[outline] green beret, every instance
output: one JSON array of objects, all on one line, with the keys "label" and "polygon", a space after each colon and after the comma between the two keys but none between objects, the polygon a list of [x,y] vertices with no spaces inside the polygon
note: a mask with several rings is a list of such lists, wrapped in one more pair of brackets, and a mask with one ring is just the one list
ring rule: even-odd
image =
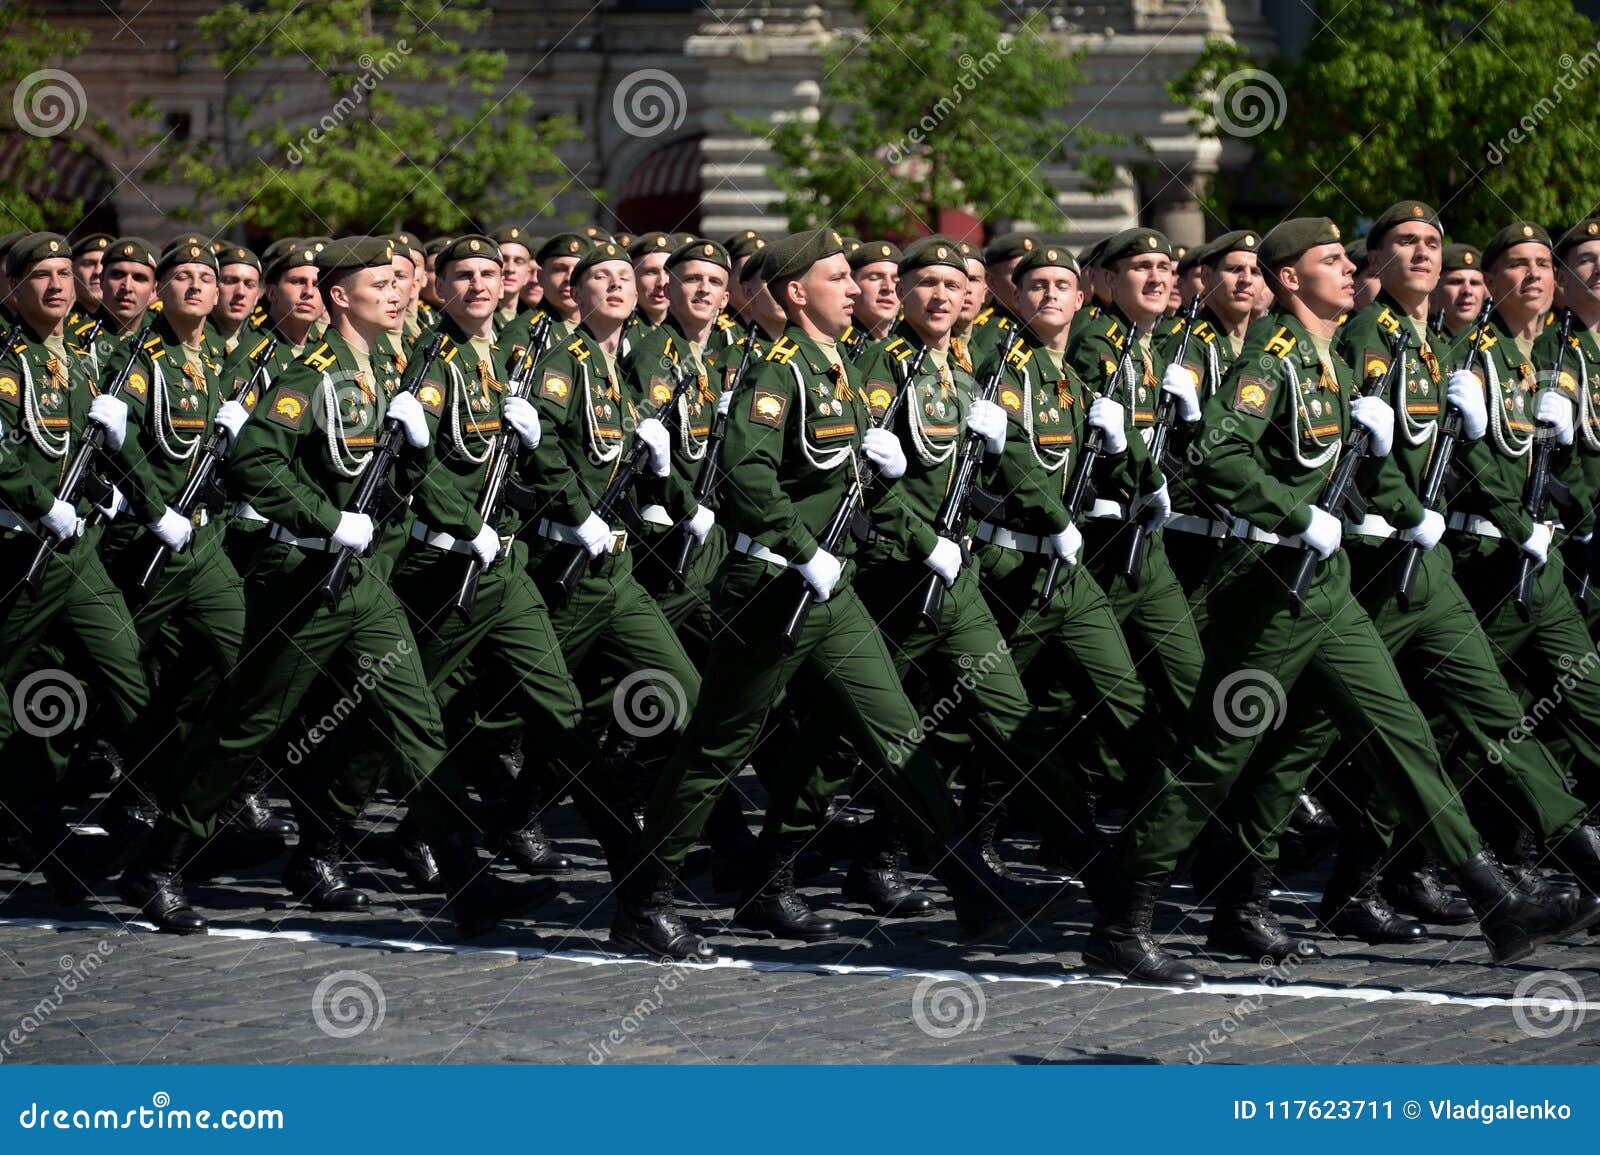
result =
[{"label": "green beret", "polygon": [[715,264],[731,273],[732,262],[725,248],[713,241],[698,239],[692,243],[679,247],[671,255],[666,262],[665,267],[670,270],[685,262],[698,260]]},{"label": "green beret", "polygon": [[625,249],[630,260],[637,262],[645,256],[653,252],[662,252],[671,255],[679,246],[674,241],[673,236],[663,231],[652,231],[637,236]]},{"label": "green beret", "polygon": [[[446,265],[457,260],[476,258],[491,260],[499,263],[504,260],[499,244],[492,237],[481,234],[468,234],[449,241],[436,255],[435,269],[442,272]],[[511,243],[524,243],[519,240]]]},{"label": "green beret", "polygon": [[823,228],[791,235],[773,243],[767,247],[763,275],[769,283],[802,275],[819,261],[845,252],[843,238],[835,230]]},{"label": "green beret", "polygon": [[170,239],[162,249],[162,254],[180,247],[203,247],[209,250],[211,245],[211,241],[197,233],[192,232],[179,235]]},{"label": "green beret", "polygon": [[63,235],[51,232],[35,232],[25,234],[11,246],[6,258],[6,274],[14,278],[37,262],[56,257],[71,258],[71,245]]},{"label": "green beret", "polygon": [[1517,221],[1496,233],[1484,248],[1482,254],[1484,266],[1489,267],[1505,252],[1510,248],[1525,243],[1536,243],[1552,248],[1552,243],[1548,233],[1542,226],[1528,221]]},{"label": "green beret", "polygon": [[696,233],[684,231],[672,234],[673,246],[674,251],[679,248],[691,244],[700,239]]},{"label": "green beret", "polygon": [[582,236],[589,241],[594,242],[613,239],[607,231],[599,226],[593,224],[584,227],[582,231]]},{"label": "green beret", "polygon": [[768,255],[771,251],[770,247],[764,246],[752,253],[741,268],[738,277],[740,283],[766,278],[764,272]]},{"label": "green beret", "polygon": [[158,259],[153,247],[146,239],[134,236],[125,236],[114,240],[108,247],[103,258],[103,268],[115,263],[135,263],[144,265],[153,270],[157,267]]},{"label": "green beret", "polygon": [[1474,269],[1481,272],[1483,262],[1481,253],[1476,247],[1465,243],[1452,243],[1444,245],[1442,251],[1441,273],[1445,274],[1462,269]]},{"label": "green beret", "polygon": [[1359,272],[1367,264],[1369,257],[1368,239],[1364,236],[1352,240],[1343,246],[1346,254]]},{"label": "green beret", "polygon": [[[269,259],[263,259],[263,281],[269,284],[276,283],[291,268],[315,265],[317,255],[315,250],[301,242],[302,247],[289,246],[281,249]],[[274,249],[279,246],[275,242]]]},{"label": "green beret", "polygon": [[434,256],[452,243],[454,238],[445,236],[432,239],[427,242],[423,249],[425,256]]},{"label": "green beret", "polygon": [[1081,268],[1085,270],[1098,266],[1101,262],[1101,256],[1107,242],[1110,238],[1102,238],[1082,251],[1079,255],[1079,263]]},{"label": "green beret", "polygon": [[19,230],[0,236],[0,258],[4,257],[17,242],[30,234],[30,230]]},{"label": "green beret", "polygon": [[1108,266],[1120,259],[1150,254],[1172,256],[1172,248],[1167,236],[1158,230],[1142,227],[1134,227],[1115,234],[1106,241],[1098,256],[1098,263]]},{"label": "green beret", "polygon": [[901,250],[891,242],[878,240],[864,242],[849,254],[848,258],[851,270],[859,270],[867,265],[886,261],[898,263],[902,255]]},{"label": "green beret", "polygon": [[210,268],[214,273],[218,271],[218,265],[216,257],[206,243],[186,243],[181,241],[168,246],[161,255],[156,268],[156,273],[158,278],[166,275],[183,264],[198,264]]},{"label": "green beret", "polygon": [[1589,217],[1574,226],[1562,235],[1555,247],[1555,251],[1558,256],[1564,254],[1567,249],[1589,241],[1600,240],[1600,218]]},{"label": "green beret", "polygon": [[277,261],[280,256],[304,244],[300,238],[286,237],[274,241],[261,252],[261,259],[264,267]]},{"label": "green beret", "polygon": [[859,238],[841,235],[841,241],[842,249],[847,257],[860,247],[863,242]]},{"label": "green beret", "polygon": [[94,252],[103,252],[110,244],[114,238],[105,233],[92,233],[72,241],[71,255],[75,258]]},{"label": "green beret", "polygon": [[365,236],[346,238],[329,242],[315,255],[319,285],[330,285],[347,275],[362,269],[386,266],[393,263],[394,245],[390,238]]},{"label": "green beret", "polygon": [[1342,242],[1338,226],[1327,217],[1302,217],[1282,221],[1260,239],[1259,260],[1266,269],[1275,269],[1292,264],[1309,249],[1325,244]]},{"label": "green beret", "polygon": [[1192,262],[1215,266],[1228,254],[1236,252],[1258,253],[1261,245],[1261,237],[1252,230],[1233,230],[1218,237],[1190,254],[1189,258]]},{"label": "green beret", "polygon": [[1417,200],[1403,200],[1391,206],[1376,218],[1365,237],[1369,248],[1380,243],[1383,236],[1391,227],[1411,221],[1428,224],[1443,235],[1443,227],[1436,212],[1424,202]]},{"label": "green beret", "polygon": [[764,247],[766,241],[757,230],[751,229],[745,229],[732,234],[722,243],[732,259],[736,259],[752,254],[757,248]]},{"label": "green beret", "polygon": [[949,237],[936,234],[921,238],[907,246],[899,260],[898,269],[902,275],[921,269],[936,266],[946,266],[966,274],[965,258],[958,244]]},{"label": "green beret", "polygon": [[572,270],[571,277],[574,285],[592,268],[603,263],[618,261],[631,264],[627,251],[613,241],[599,241],[594,243],[582,254]]},{"label": "green beret", "polygon": [[320,254],[328,245],[333,243],[333,238],[325,236],[314,236],[303,238],[300,243],[310,247]]},{"label": "green beret", "polygon": [[1081,268],[1071,251],[1066,246],[1049,243],[1042,243],[1022,257],[1013,270],[1011,276],[1013,284],[1020,285],[1024,277],[1031,271],[1042,268],[1059,268],[1066,269],[1081,277]]},{"label": "green beret", "polygon": [[964,240],[957,243],[962,254],[964,261],[975,261],[981,264],[986,264],[982,247],[972,242]]},{"label": "green beret", "polygon": [[488,239],[493,241],[497,246],[507,244],[519,244],[529,249],[531,254],[533,248],[530,235],[522,226],[512,224],[502,226],[494,230],[485,238],[483,234],[470,234],[481,239]]},{"label": "green beret", "polygon": [[1017,232],[1011,232],[993,238],[984,249],[983,257],[985,264],[994,264],[1021,257],[1034,249],[1040,242],[1033,236]]},{"label": "green beret", "polygon": [[636,235],[628,232],[613,233],[612,240],[620,246],[626,249],[636,239]]},{"label": "green beret", "polygon": [[1180,255],[1175,252],[1175,270],[1178,275],[1182,276],[1193,268],[1202,263],[1211,250],[1213,242],[1208,242],[1189,248],[1183,249]]},{"label": "green beret", "polygon": [[263,267],[262,262],[253,251],[246,247],[240,246],[226,246],[221,253],[217,255],[217,262],[219,270],[223,265],[240,264],[248,265],[260,272]]},{"label": "green beret", "polygon": [[592,242],[583,234],[571,232],[563,232],[552,236],[535,252],[535,259],[542,265],[551,260],[561,257],[581,257],[592,246]]},{"label": "green beret", "polygon": [[389,238],[394,244],[397,249],[403,249],[408,251],[422,251],[422,244],[415,235],[405,231],[400,231],[390,234]]}]

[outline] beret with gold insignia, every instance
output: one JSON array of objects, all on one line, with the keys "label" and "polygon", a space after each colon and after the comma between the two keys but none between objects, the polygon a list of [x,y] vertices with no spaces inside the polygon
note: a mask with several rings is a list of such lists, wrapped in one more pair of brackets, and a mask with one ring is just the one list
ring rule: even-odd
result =
[{"label": "beret with gold insignia", "polygon": [[1260,235],[1252,230],[1233,230],[1218,237],[1189,255],[1197,263],[1213,266],[1221,262],[1224,257],[1235,252],[1258,253],[1261,243]]},{"label": "beret with gold insignia", "polygon": [[13,244],[6,258],[7,275],[14,278],[37,262],[55,257],[71,258],[71,245],[62,234],[50,232],[33,232],[25,235]]},{"label": "beret with gold insignia", "polygon": [[1537,243],[1549,249],[1553,246],[1548,232],[1541,226],[1529,221],[1517,221],[1498,231],[1483,248],[1482,256],[1485,267],[1492,266],[1499,257],[1512,247],[1527,243]]},{"label": "beret with gold insignia", "polygon": [[760,248],[765,248],[766,240],[756,229],[743,229],[727,238],[723,243],[731,258],[735,260],[750,255]]},{"label": "beret with gold insignia", "polygon": [[994,237],[983,250],[983,259],[985,264],[993,264],[1023,257],[1040,243],[1034,236],[1018,232],[1011,232]]},{"label": "beret with gold insignia", "polygon": [[1289,218],[1277,224],[1260,239],[1259,257],[1262,265],[1271,270],[1292,264],[1303,254],[1312,248],[1331,243],[1343,243],[1338,227],[1331,219],[1324,217]]},{"label": "beret with gold insignia", "polygon": [[550,236],[535,254],[535,259],[542,265],[552,260],[564,257],[580,257],[593,245],[589,238],[579,233],[565,232]]},{"label": "beret with gold insignia", "polygon": [[[316,265],[316,251],[302,242],[298,242],[273,253],[269,247],[269,255],[265,257],[263,268],[263,280],[270,284],[276,283],[292,268]],[[278,243],[271,247],[276,248]]]},{"label": "beret with gold insignia", "polygon": [[965,261],[975,261],[982,265],[986,263],[982,247],[969,241],[964,240],[957,243]]},{"label": "beret with gold insignia", "polygon": [[719,266],[726,271],[731,271],[731,259],[725,248],[713,241],[698,238],[696,241],[676,249],[667,260],[665,267],[670,270],[688,261],[705,261]]},{"label": "beret with gold insignia", "polygon": [[396,249],[407,253],[414,252],[422,252],[422,245],[419,239],[412,233],[405,231],[399,231],[389,235],[389,239],[393,242]]},{"label": "beret with gold insignia", "polygon": [[692,232],[685,231],[682,231],[671,234],[673,242],[673,250],[677,249],[701,239],[698,235]]},{"label": "beret with gold insignia", "polygon": [[781,239],[768,246],[762,275],[769,282],[800,276],[807,272],[817,262],[845,252],[843,238],[835,230],[824,228],[798,233]]},{"label": "beret with gold insignia", "polygon": [[253,251],[246,247],[229,245],[224,247],[223,251],[216,255],[219,268],[226,265],[242,264],[254,268],[259,272],[263,267],[262,262]]},{"label": "beret with gold insignia", "polygon": [[459,260],[477,258],[500,262],[504,259],[499,244],[489,236],[481,234],[468,234],[453,239],[438,252],[434,268],[442,275],[445,268],[451,263]]},{"label": "beret with gold insignia", "polygon": [[1472,269],[1481,270],[1483,262],[1481,253],[1476,247],[1465,243],[1451,243],[1442,247],[1441,274],[1445,274],[1462,269]]},{"label": "beret with gold insignia", "polygon": [[73,240],[72,245],[72,256],[76,258],[94,252],[103,252],[110,245],[114,238],[107,233],[92,233]]},{"label": "beret with gold insignia", "polygon": [[425,243],[423,251],[428,256],[435,256],[441,251],[452,243],[454,237],[445,236],[434,238]]},{"label": "beret with gold insignia", "polygon": [[754,251],[740,268],[738,280],[742,283],[765,278],[766,258],[771,249],[764,247]]},{"label": "beret with gold insignia", "polygon": [[602,263],[615,262],[632,264],[627,252],[620,246],[611,241],[601,241],[593,244],[580,256],[571,273],[573,283],[577,284],[588,271]]},{"label": "beret with gold insignia", "polygon": [[625,249],[636,239],[636,235],[629,232],[618,232],[613,234],[612,238],[614,242]]},{"label": "beret with gold insignia", "polygon": [[849,254],[848,259],[852,270],[859,270],[867,265],[882,262],[898,263],[902,255],[901,250],[891,242],[880,240],[864,242]]},{"label": "beret with gold insignia", "polygon": [[1569,249],[1577,245],[1591,241],[1600,240],[1600,218],[1589,217],[1575,225],[1561,236],[1555,247],[1556,255],[1561,256]]},{"label": "beret with gold insignia", "polygon": [[1098,257],[1098,263],[1109,266],[1118,260],[1152,254],[1172,256],[1172,246],[1163,232],[1142,226],[1121,231],[1108,238]]},{"label": "beret with gold insignia", "polygon": [[320,285],[329,285],[349,274],[368,268],[392,265],[394,250],[393,242],[387,237],[362,236],[339,239],[326,244],[324,248],[316,252],[315,260]]},{"label": "beret with gold insignia", "polygon": [[965,258],[958,243],[946,236],[936,234],[921,238],[908,245],[902,254],[897,267],[902,275],[921,269],[936,266],[946,266],[966,273]]},{"label": "beret with gold insignia", "polygon": [[1421,200],[1402,200],[1384,210],[1374,221],[1366,235],[1369,247],[1379,244],[1388,230],[1400,224],[1414,221],[1424,223],[1432,227],[1443,235],[1443,227],[1435,210]]},{"label": "beret with gold insignia", "polygon": [[1012,273],[1012,280],[1014,284],[1020,285],[1025,276],[1035,270],[1045,268],[1057,268],[1069,270],[1076,276],[1082,276],[1079,264],[1070,250],[1063,245],[1044,243],[1030,252],[1019,261]]},{"label": "beret with gold insignia", "polygon": [[652,252],[672,253],[675,247],[672,235],[662,231],[652,231],[638,235],[625,249],[629,258],[635,262]]},{"label": "beret with gold insignia", "polygon": [[114,240],[107,248],[103,261],[104,268],[119,263],[131,263],[140,264],[154,270],[159,262],[153,245],[143,238],[135,236],[125,236]]},{"label": "beret with gold insignia", "polygon": [[[527,232],[522,226],[514,224],[508,224],[495,229],[487,234],[487,238],[493,241],[497,246],[507,244],[518,244],[529,248],[532,252],[531,238]],[[481,238],[484,234],[474,234]]]}]

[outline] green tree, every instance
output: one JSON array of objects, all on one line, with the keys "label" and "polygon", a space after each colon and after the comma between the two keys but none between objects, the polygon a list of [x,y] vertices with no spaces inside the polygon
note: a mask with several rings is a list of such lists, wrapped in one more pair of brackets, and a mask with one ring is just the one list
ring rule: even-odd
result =
[{"label": "green tree", "polygon": [[988,0],[952,0],[938,5],[908,4],[900,0],[853,0],[860,29],[841,32],[824,48],[820,116],[785,120],[775,127],[758,118],[733,118],[738,127],[767,139],[777,159],[769,173],[784,195],[780,207],[794,230],[829,225],[871,236],[911,235],[934,224],[938,208],[965,209],[983,217],[1059,222],[1054,190],[1039,171],[1044,163],[1069,159],[1100,185],[1110,181],[1111,163],[1093,152],[1115,138],[1081,129],[1066,133],[1050,119],[1082,77],[1077,55],[1034,14],[1009,29]]},{"label": "green tree", "polygon": [[0,231],[70,226],[82,212],[81,202],[36,197],[27,190],[46,186],[52,168],[65,150],[84,151],[87,147],[82,130],[109,137],[109,126],[102,120],[89,121],[84,91],[76,78],[59,67],[81,51],[88,33],[54,27],[28,3],[0,0],[0,91],[8,94],[3,103],[4,131],[19,143],[15,164],[0,182]]},{"label": "green tree", "polygon": [[[464,45],[492,16],[480,0],[252,0],[229,3],[199,21],[197,31],[228,78],[228,121],[242,128],[242,139],[226,146],[168,142],[152,175],[193,187],[197,205],[179,214],[220,227],[252,224],[278,236],[405,228],[446,232],[544,214],[565,170],[554,149],[578,134],[569,117],[535,118],[531,98],[503,84],[506,54]],[[465,112],[452,109],[444,98],[472,93],[479,103]],[[326,97],[309,116],[304,112],[309,91]]]},{"label": "green tree", "polygon": [[[1423,3],[1388,0],[1319,0],[1317,32],[1298,62],[1280,58],[1257,62],[1235,44],[1211,40],[1192,68],[1168,88],[1174,98],[1192,107],[1200,132],[1246,138],[1259,152],[1258,177],[1284,194],[1287,209],[1352,223],[1410,196],[1438,207],[1452,237],[1479,242],[1518,216],[1561,226],[1590,213],[1600,204],[1600,175],[1588,161],[1600,147],[1600,125],[1592,114],[1600,93],[1600,57],[1596,27],[1567,0],[1449,0]],[[1227,220],[1227,190],[1219,191],[1217,208]]]}]

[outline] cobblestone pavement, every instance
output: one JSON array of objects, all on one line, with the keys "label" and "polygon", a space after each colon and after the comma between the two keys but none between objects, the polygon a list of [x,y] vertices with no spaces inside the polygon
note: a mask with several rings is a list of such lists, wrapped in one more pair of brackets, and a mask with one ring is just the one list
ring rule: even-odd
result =
[{"label": "cobblestone pavement", "polygon": [[[591,843],[563,837],[581,864],[556,903],[491,938],[457,947],[436,915],[440,899],[410,893],[387,866],[359,866],[354,878],[374,895],[373,908],[362,915],[315,915],[291,903],[277,882],[283,859],[190,888],[216,929],[206,938],[163,937],[133,923],[104,883],[95,903],[63,919],[36,880],[0,869],[0,1063],[394,1062],[689,1063],[1255,1063],[1428,1062],[1586,1063],[1600,1061],[1600,938],[1553,944],[1518,966],[1495,968],[1470,928],[1439,928],[1422,946],[1378,949],[1317,936],[1330,958],[1274,972],[1251,961],[1206,958],[1203,915],[1187,915],[1187,888],[1176,887],[1158,910],[1157,930],[1215,981],[1195,993],[1128,987],[1092,975],[1079,956],[1089,924],[1086,902],[1001,944],[961,945],[947,909],[931,918],[885,922],[840,902],[837,873],[803,889],[817,907],[844,921],[845,937],[824,944],[784,944],[729,928],[731,895],[714,893],[706,873],[693,880],[694,921],[722,951],[716,968],[672,967],[611,954],[604,939],[613,907]],[[1274,902],[1290,927],[1309,931],[1320,878],[1309,874]],[[388,825],[376,823],[357,851],[371,864]]]}]

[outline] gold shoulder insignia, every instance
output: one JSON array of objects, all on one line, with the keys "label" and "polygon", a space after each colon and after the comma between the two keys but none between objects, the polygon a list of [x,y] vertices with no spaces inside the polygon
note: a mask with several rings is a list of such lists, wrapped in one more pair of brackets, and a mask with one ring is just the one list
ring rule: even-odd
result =
[{"label": "gold shoulder insignia", "polygon": [[1218,336],[1218,332],[1213,325],[1203,319],[1198,321],[1192,334],[1208,345],[1214,343]]},{"label": "gold shoulder insignia", "polygon": [[270,338],[263,338],[248,354],[249,359],[254,360],[258,358],[269,342]]},{"label": "gold shoulder insignia", "polygon": [[1121,326],[1113,319],[1109,321],[1103,335],[1105,337],[1114,343],[1120,342],[1122,334]]},{"label": "gold shoulder insignia", "polygon": [[328,343],[323,342],[314,350],[303,357],[303,363],[321,372],[326,372],[336,362],[336,357]]},{"label": "gold shoulder insignia", "polygon": [[580,363],[587,361],[591,355],[587,346],[581,337],[575,337],[566,348],[574,357]]},{"label": "gold shoulder insignia", "polygon": [[1289,331],[1287,327],[1281,326],[1266,344],[1265,351],[1280,359],[1287,357],[1295,348],[1297,340]]},{"label": "gold shoulder insignia", "polygon": [[974,327],[987,325],[992,318],[995,311],[995,307],[990,305],[981,310],[975,317],[973,323]]},{"label": "gold shoulder insignia", "polygon": [[1478,346],[1481,350],[1486,351],[1492,348],[1497,342],[1497,338],[1492,329],[1486,326],[1482,331],[1479,339]]},{"label": "gold shoulder insignia", "polygon": [[162,338],[158,335],[153,335],[143,346],[145,351],[153,361],[165,356],[165,350]]},{"label": "gold shoulder insignia", "polygon": [[785,337],[780,337],[772,346],[766,357],[766,361],[787,364],[800,349],[797,343]]},{"label": "gold shoulder insignia", "polygon": [[1013,349],[1007,359],[1007,363],[1019,369],[1025,367],[1034,354],[1033,350],[1019,343]]},{"label": "gold shoulder insignia", "polygon": [[1377,324],[1382,331],[1392,334],[1399,329],[1399,319],[1393,315],[1392,310],[1384,307],[1377,318]]},{"label": "gold shoulder insignia", "polygon": [[725,314],[719,314],[716,320],[716,325],[719,330],[725,331],[736,328],[736,323],[729,317]]},{"label": "gold shoulder insignia", "polygon": [[913,353],[911,346],[903,337],[894,337],[884,347],[884,351],[890,354],[898,362],[903,362],[909,359]]}]

